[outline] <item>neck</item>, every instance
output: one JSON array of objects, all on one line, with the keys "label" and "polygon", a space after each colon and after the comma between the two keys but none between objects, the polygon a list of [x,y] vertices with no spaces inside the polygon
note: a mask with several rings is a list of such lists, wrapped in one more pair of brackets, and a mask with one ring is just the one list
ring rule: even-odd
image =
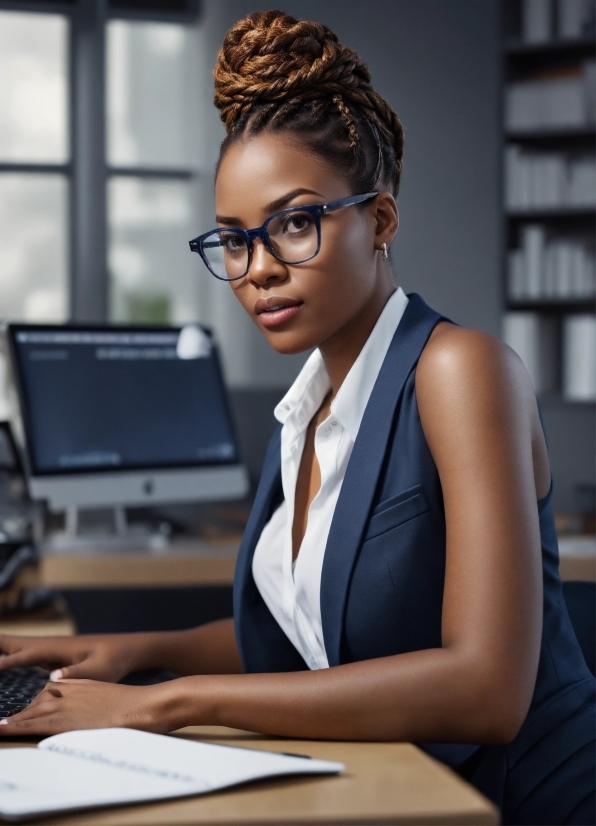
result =
[{"label": "neck", "polygon": [[371,333],[389,298],[396,290],[396,284],[392,281],[384,281],[381,287],[374,292],[358,314],[328,340],[322,343],[319,347],[331,384],[331,395],[329,403],[333,400]]}]

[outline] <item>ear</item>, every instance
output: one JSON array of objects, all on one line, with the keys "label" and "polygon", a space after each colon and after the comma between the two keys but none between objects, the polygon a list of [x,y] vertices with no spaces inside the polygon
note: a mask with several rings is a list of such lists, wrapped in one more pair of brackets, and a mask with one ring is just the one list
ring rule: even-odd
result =
[{"label": "ear", "polygon": [[397,205],[394,196],[389,192],[385,191],[380,193],[374,200],[371,205],[373,218],[375,222],[375,247],[379,249],[384,242],[389,246],[393,241],[398,230],[399,222],[399,215]]}]

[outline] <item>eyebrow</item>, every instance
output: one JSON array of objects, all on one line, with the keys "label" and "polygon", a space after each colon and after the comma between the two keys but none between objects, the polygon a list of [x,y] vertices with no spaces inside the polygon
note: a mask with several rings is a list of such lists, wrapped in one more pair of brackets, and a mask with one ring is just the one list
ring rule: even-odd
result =
[{"label": "eyebrow", "polygon": [[[264,213],[271,214],[281,210],[289,204],[292,200],[300,195],[309,194],[321,198],[325,197],[320,193],[306,188],[298,188],[271,202],[264,207]],[[242,225],[242,221],[238,218],[234,216],[221,216],[217,215],[215,220],[219,223],[234,226]]]}]

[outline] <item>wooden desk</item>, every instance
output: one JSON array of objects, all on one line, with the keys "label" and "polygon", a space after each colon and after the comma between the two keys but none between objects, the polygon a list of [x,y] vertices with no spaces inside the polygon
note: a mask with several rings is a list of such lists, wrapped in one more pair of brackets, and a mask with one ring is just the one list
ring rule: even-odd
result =
[{"label": "wooden desk", "polygon": [[[66,826],[138,826],[147,824],[165,826],[187,826],[191,824],[271,826],[275,824],[341,824],[347,826],[384,824],[498,824],[499,814],[495,807],[455,774],[410,744],[378,743],[349,743],[285,740],[265,737],[235,730],[215,727],[195,727],[182,730],[178,736],[252,748],[292,752],[346,763],[347,769],[342,776],[323,778],[284,778],[256,783],[206,796],[174,801],[83,813],[44,819],[44,824]],[[0,741],[0,747],[34,746],[30,742]]]},{"label": "wooden desk", "polygon": [[48,620],[32,620],[28,618],[10,619],[0,619],[0,634],[14,634],[30,636],[71,636],[75,634],[76,630],[74,622],[68,617]]},{"label": "wooden desk", "polygon": [[42,556],[39,569],[40,585],[51,588],[154,588],[232,585],[238,547],[238,543],[225,543],[211,544],[198,540],[188,540],[174,542],[166,551],[154,552],[136,551],[113,553],[91,554],[55,553]]},{"label": "wooden desk", "polygon": [[[496,824],[500,822],[498,810],[473,788],[440,763],[429,757],[413,745],[405,743],[356,743],[286,740],[220,727],[189,727],[178,732],[177,736],[217,743],[301,754],[346,763],[347,769],[341,776],[328,778],[284,778],[252,784],[202,797],[101,810],[43,819],[48,826],[137,826],[154,825],[189,826],[193,824],[271,826],[275,824],[343,824],[347,826],[384,824]],[[72,635],[75,628],[69,619],[39,621],[15,620],[0,621],[0,633],[18,633],[36,635]],[[35,747],[32,741],[1,739],[0,748]]]},{"label": "wooden desk", "polygon": [[[143,552],[137,551],[96,554],[51,554],[42,557],[40,568],[40,585],[52,588],[154,588],[232,585],[238,544],[234,542],[208,543],[198,540],[188,539],[174,542],[168,550],[160,552]],[[561,577],[565,580],[596,580],[596,554],[574,552],[572,547],[567,551],[566,540],[561,540]]]}]

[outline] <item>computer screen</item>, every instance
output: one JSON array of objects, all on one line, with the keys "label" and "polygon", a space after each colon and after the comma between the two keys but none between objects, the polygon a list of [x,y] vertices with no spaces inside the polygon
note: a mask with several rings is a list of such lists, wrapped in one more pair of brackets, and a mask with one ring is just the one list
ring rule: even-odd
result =
[{"label": "computer screen", "polygon": [[179,469],[227,467],[240,462],[217,351],[209,333],[196,325],[183,328],[128,328],[9,325],[9,335],[20,400],[21,414],[25,435],[29,475],[37,479],[80,476]]}]

